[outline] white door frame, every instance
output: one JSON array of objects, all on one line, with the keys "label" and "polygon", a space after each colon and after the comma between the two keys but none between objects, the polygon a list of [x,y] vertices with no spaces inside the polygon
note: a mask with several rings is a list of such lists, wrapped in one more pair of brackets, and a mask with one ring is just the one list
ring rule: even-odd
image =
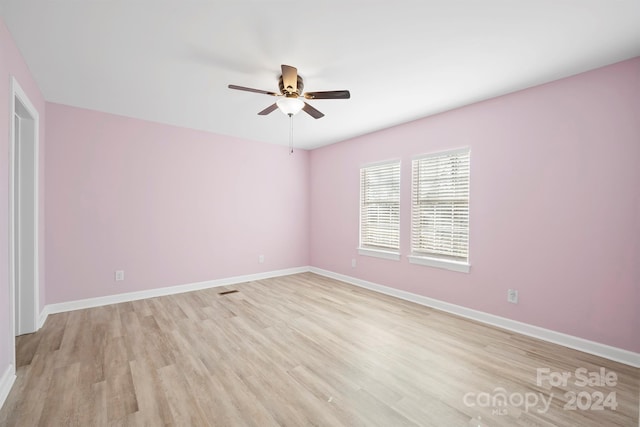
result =
[{"label": "white door frame", "polygon": [[[11,81],[11,108],[9,174],[9,263],[10,323],[12,332],[10,347],[13,358],[13,367],[16,368],[15,351],[15,335],[35,332],[39,327],[39,229],[38,225],[39,219],[39,114],[13,75]],[[32,198],[25,200],[17,200],[23,191],[16,191],[16,173],[25,174],[29,185]],[[25,256],[15,252],[25,246],[31,250],[27,260],[23,263]],[[22,268],[32,283],[26,283],[20,280]],[[22,239],[26,240],[21,247],[16,246]],[[21,185],[23,180],[17,179],[17,185]],[[16,308],[16,298],[20,303]],[[16,135],[19,139],[16,145]],[[18,121],[19,128],[15,128]],[[27,208],[27,212],[21,211]]]}]

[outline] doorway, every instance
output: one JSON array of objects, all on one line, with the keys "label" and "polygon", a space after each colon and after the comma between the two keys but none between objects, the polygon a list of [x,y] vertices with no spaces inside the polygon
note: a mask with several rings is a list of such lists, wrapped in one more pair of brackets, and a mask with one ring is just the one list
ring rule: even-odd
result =
[{"label": "doorway", "polygon": [[[39,118],[38,113],[16,80],[12,77],[11,86],[12,100],[11,111],[10,166],[9,228],[10,256],[9,262],[10,274],[11,319],[15,336],[32,333],[38,329],[39,316],[38,231],[38,182]],[[13,353],[15,359],[15,346]]]}]

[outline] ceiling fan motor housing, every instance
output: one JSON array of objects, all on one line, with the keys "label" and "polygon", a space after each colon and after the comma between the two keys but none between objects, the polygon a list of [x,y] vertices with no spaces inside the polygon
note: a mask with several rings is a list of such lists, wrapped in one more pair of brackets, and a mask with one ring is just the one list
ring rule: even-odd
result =
[{"label": "ceiling fan motor housing", "polygon": [[291,86],[284,88],[283,76],[281,75],[278,82],[280,91],[284,96],[291,97],[299,97],[303,91],[304,86],[302,77],[299,74],[297,77],[297,88],[295,91]]}]

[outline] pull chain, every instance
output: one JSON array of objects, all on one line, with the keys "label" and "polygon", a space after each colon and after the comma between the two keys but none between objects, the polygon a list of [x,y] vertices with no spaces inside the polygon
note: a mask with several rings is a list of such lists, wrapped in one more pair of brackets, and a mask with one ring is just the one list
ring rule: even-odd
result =
[{"label": "pull chain", "polygon": [[290,127],[289,144],[290,154],[293,154],[293,114],[288,114],[289,116],[290,123]]}]

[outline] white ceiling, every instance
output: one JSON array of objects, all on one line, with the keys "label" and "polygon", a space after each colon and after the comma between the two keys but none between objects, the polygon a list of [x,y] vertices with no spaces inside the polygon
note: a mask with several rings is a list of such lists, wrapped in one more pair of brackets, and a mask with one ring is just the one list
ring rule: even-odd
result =
[{"label": "white ceiling", "polygon": [[299,148],[314,148],[633,57],[640,56],[640,0],[469,0],[375,1],[353,0],[329,1],[219,0],[181,1],[110,0],[0,0],[0,11],[47,101],[59,103],[277,144],[288,144],[289,119],[278,111],[262,117],[255,114],[275,101],[273,97],[227,89],[228,83],[276,91],[281,64],[296,66],[305,83],[305,91],[350,89],[351,100],[317,100],[308,102],[327,115],[317,121],[303,112],[294,117],[295,145]]}]

